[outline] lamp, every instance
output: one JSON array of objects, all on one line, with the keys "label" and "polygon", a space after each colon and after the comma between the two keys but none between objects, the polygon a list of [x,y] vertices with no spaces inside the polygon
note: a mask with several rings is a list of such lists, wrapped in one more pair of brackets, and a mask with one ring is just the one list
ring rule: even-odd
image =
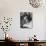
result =
[{"label": "lamp", "polygon": [[37,8],[41,6],[43,2],[43,0],[29,0],[30,5],[34,8]]}]

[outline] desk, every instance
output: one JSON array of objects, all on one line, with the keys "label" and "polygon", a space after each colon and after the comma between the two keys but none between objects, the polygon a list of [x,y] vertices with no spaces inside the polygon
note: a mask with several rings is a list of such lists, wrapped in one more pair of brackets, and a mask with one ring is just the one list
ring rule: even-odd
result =
[{"label": "desk", "polygon": [[23,40],[18,40],[13,42],[17,43],[16,44],[16,46],[20,46],[20,44],[24,44],[24,46],[46,46],[46,40],[43,40],[35,41]]},{"label": "desk", "polygon": [[10,41],[10,39],[8,43],[11,44],[13,44],[17,46],[20,46],[20,44],[23,44],[23,46],[46,46],[46,40],[43,40],[35,41],[23,40],[16,40]]}]

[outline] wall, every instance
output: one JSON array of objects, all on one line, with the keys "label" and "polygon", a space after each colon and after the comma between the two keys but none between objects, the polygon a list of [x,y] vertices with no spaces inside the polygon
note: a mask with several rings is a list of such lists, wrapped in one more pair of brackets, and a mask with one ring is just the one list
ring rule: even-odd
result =
[{"label": "wall", "polygon": [[[46,21],[45,19],[45,15],[46,15],[45,11],[46,12],[46,9],[43,3],[43,7],[37,8],[35,9],[35,8],[31,7],[28,0],[0,0],[0,18],[6,16],[6,17],[12,17],[13,19],[12,25],[10,31],[7,32],[10,33],[12,36],[15,37],[17,40],[26,40],[29,39],[29,37],[32,37],[35,34],[37,35],[37,37],[39,40],[44,40],[45,39],[45,35],[46,33],[45,33],[45,21]],[[33,28],[32,29],[20,29],[20,13],[21,11],[24,11],[24,12],[32,12],[33,13]],[[0,32],[0,35],[3,35],[1,34],[2,33],[2,31]],[[2,36],[0,36],[0,39],[2,39]],[[44,33],[45,33],[45,34]]]}]

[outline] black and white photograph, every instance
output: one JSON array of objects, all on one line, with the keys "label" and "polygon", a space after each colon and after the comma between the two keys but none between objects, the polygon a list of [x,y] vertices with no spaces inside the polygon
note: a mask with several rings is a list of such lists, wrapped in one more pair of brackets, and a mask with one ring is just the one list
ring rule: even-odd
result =
[{"label": "black and white photograph", "polygon": [[33,15],[32,17],[32,12],[20,12],[20,28],[32,28],[33,24],[32,19]]}]

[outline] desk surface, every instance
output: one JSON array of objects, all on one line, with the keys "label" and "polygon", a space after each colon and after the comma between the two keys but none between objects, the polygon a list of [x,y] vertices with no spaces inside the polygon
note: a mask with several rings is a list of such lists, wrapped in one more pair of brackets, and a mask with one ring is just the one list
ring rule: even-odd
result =
[{"label": "desk surface", "polygon": [[18,42],[22,43],[26,42],[25,43],[31,42],[34,43],[32,42],[37,43],[35,42],[40,43],[46,43],[46,40],[42,40],[36,41],[31,40],[33,41],[25,40],[8,40],[12,42],[16,42],[20,43]]},{"label": "desk surface", "polygon": [[46,43],[46,40],[40,40],[36,41],[32,40],[18,40],[6,39],[6,41],[13,42],[22,42],[20,43],[24,42],[27,43],[28,42],[32,42],[37,43],[35,42],[42,43]]},{"label": "desk surface", "polygon": [[17,40],[12,42],[35,42],[42,43],[46,43],[46,40],[43,40],[35,41],[23,40]]}]

